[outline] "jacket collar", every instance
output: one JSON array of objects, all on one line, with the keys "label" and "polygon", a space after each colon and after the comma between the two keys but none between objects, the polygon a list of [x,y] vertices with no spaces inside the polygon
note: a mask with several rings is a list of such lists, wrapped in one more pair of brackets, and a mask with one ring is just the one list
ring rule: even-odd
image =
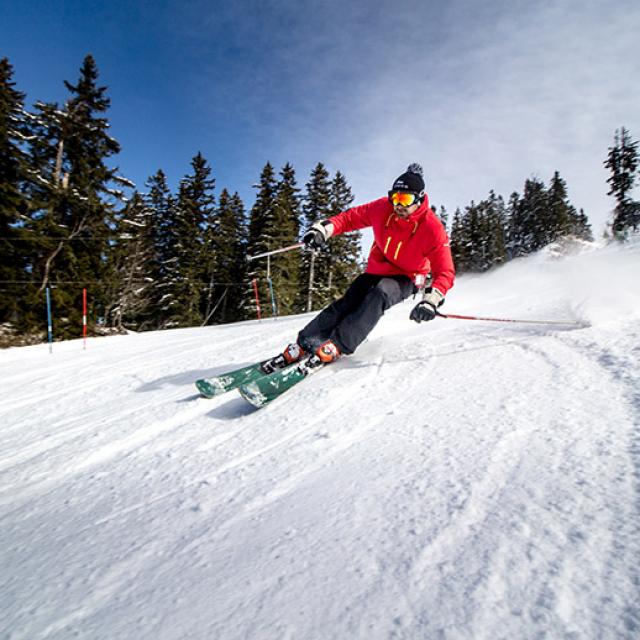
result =
[{"label": "jacket collar", "polygon": [[395,214],[395,212],[392,207],[392,213],[391,220],[398,221],[402,224],[402,223],[415,225],[423,221],[430,211],[430,207],[429,205],[428,198],[425,197],[425,199],[418,208],[418,209],[406,218],[401,218]]}]

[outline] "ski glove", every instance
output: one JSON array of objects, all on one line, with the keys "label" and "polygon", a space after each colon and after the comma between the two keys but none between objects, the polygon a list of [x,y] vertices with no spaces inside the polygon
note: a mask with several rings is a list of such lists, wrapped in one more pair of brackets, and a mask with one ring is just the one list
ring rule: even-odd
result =
[{"label": "ski glove", "polygon": [[433,320],[436,316],[436,311],[439,306],[443,304],[444,300],[444,295],[438,290],[434,288],[425,289],[423,300],[416,305],[411,312],[410,319],[419,323],[423,321],[428,321]]},{"label": "ski glove", "polygon": [[307,232],[304,235],[302,239],[306,250],[317,250],[323,248],[333,231],[333,225],[327,221],[323,221],[321,222],[317,222],[311,226]]}]

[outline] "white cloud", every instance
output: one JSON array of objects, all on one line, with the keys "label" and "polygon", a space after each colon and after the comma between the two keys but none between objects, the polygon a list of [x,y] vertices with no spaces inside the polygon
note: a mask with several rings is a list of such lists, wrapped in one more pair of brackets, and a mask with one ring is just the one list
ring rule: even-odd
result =
[{"label": "white cloud", "polygon": [[532,174],[547,181],[557,169],[568,182],[570,199],[589,214],[598,232],[614,202],[606,196],[606,172],[602,165],[615,128],[626,125],[637,140],[640,135],[640,64],[637,54],[637,35],[640,31],[640,4],[635,0],[557,0],[477,2],[473,0],[410,1],[298,2],[283,0],[266,3],[241,2],[211,9],[205,1],[188,12],[182,27],[189,30],[195,45],[206,51],[198,92],[202,112],[222,114],[258,141],[255,162],[256,169],[269,160],[277,167],[290,160],[302,178],[318,160],[345,172],[360,202],[379,196],[410,161],[424,164],[432,201],[450,210],[486,196],[491,188],[507,197]]},{"label": "white cloud", "polygon": [[[529,3],[525,11],[521,5],[490,16],[476,16],[449,29],[449,39],[434,46],[404,48],[395,40],[368,75],[367,89],[349,97],[352,109],[359,115],[351,119],[349,132],[327,129],[325,146],[333,146],[329,161],[345,171],[361,200],[378,196],[409,161],[421,161],[425,166],[433,202],[452,208],[486,196],[491,187],[506,196],[519,189],[532,173],[547,181],[556,169],[567,179],[573,203],[585,209],[599,230],[613,202],[606,195],[606,172],[602,165],[615,128],[624,124],[640,136],[640,89],[636,81],[640,76],[636,42],[640,27],[640,6],[636,3],[559,3]],[[461,15],[462,2],[453,13]]]}]

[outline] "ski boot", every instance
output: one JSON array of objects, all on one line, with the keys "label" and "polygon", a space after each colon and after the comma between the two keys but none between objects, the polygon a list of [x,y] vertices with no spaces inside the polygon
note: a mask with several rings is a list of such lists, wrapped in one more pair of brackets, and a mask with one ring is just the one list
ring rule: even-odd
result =
[{"label": "ski boot", "polygon": [[341,353],[336,344],[330,340],[327,340],[318,347],[309,359],[299,365],[300,369],[306,374],[310,373],[314,369],[320,366],[331,363],[338,359],[340,357]]},{"label": "ski boot", "polygon": [[283,353],[263,363],[261,366],[262,371],[266,374],[272,374],[275,370],[284,368],[301,360],[306,354],[302,347],[297,343],[291,343],[286,348]]},{"label": "ski boot", "polygon": [[315,352],[315,355],[320,359],[323,364],[327,364],[332,362],[339,358],[341,354],[340,350],[334,342],[330,340],[328,340],[320,345]]}]

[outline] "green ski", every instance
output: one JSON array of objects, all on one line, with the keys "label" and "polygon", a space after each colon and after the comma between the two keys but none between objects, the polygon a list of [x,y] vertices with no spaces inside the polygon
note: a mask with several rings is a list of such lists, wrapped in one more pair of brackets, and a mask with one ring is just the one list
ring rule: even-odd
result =
[{"label": "green ski", "polygon": [[271,374],[255,378],[238,386],[238,390],[244,399],[257,408],[261,408],[303,380],[309,375],[324,366],[313,358],[307,362],[295,364]]},{"label": "green ski", "polygon": [[262,361],[244,367],[209,378],[196,380],[195,384],[201,395],[207,398],[212,398],[223,394],[238,387],[242,384],[248,383],[265,375],[262,366],[266,361]]}]

